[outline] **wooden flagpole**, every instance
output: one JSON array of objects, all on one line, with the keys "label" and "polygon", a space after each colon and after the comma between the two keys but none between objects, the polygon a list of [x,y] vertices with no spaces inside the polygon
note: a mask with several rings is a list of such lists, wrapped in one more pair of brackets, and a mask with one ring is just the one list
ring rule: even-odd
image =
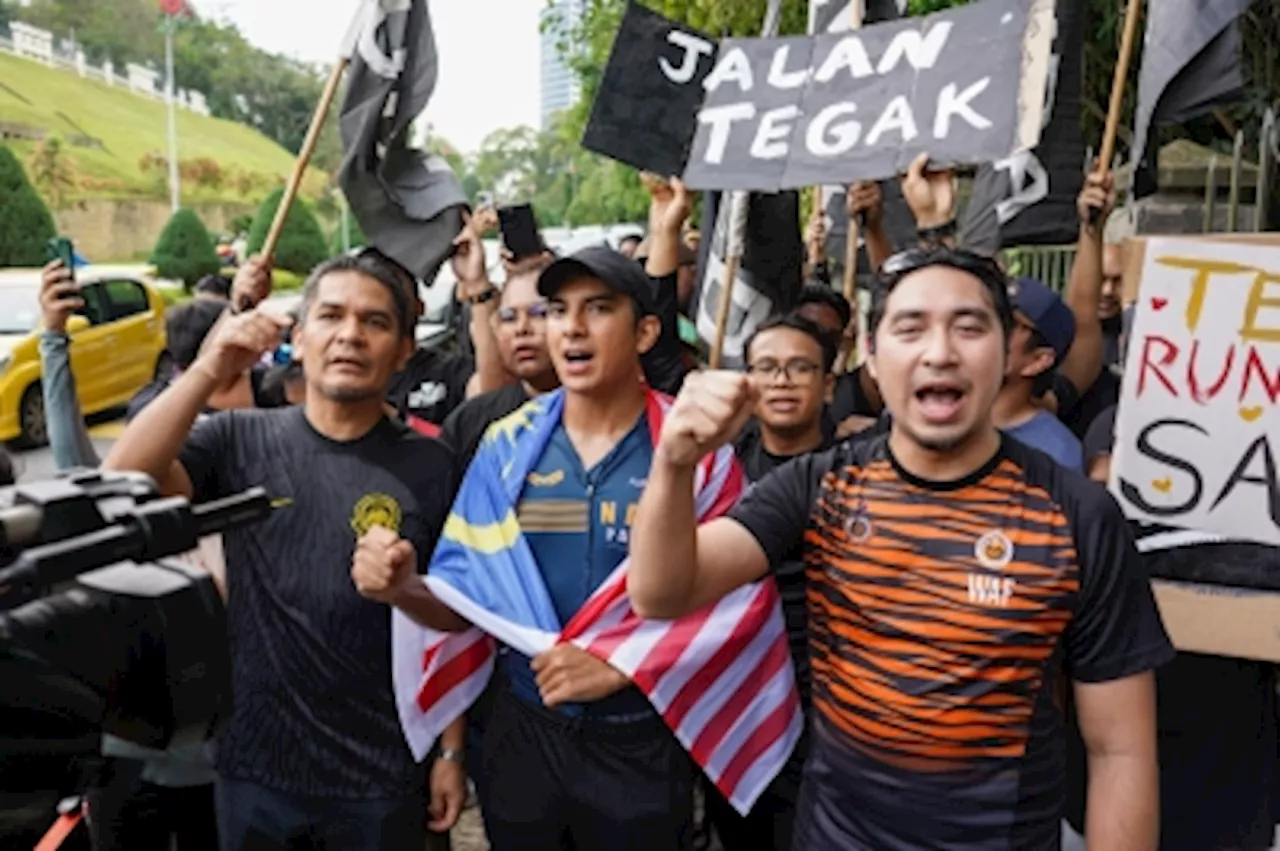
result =
[{"label": "wooden flagpole", "polygon": [[288,215],[296,199],[306,172],[346,70],[351,60],[349,54],[340,58],[334,65],[312,118],[310,126],[287,184],[261,253],[269,258],[274,255]]},{"label": "wooden flagpole", "polygon": [[[731,311],[734,287],[744,251],[745,233],[750,204],[750,193],[737,191],[729,193],[728,225],[725,242],[726,256],[717,313],[717,325],[709,362],[710,369],[720,369],[723,364],[723,353],[728,321]],[[780,19],[782,0],[769,0],[762,29],[762,37],[773,37],[777,35]]]},{"label": "wooden flagpole", "polygon": [[718,302],[716,332],[709,358],[710,369],[720,369],[723,364],[723,351],[733,299],[733,291],[743,254],[743,242],[749,195],[741,192],[727,193],[729,209],[720,214],[727,215],[726,243],[726,256]]},{"label": "wooden flagpole", "polygon": [[[849,215],[845,252],[843,291],[845,296],[856,316],[858,312],[857,293],[857,271],[858,245],[860,238],[860,227],[857,216]],[[864,22],[863,0],[851,0],[850,6],[851,16],[851,30],[859,30]]]},{"label": "wooden flagpole", "polygon": [[[1098,164],[1099,169],[1105,175],[1110,173],[1114,157],[1118,131],[1123,110],[1125,89],[1134,47],[1136,40],[1142,0],[1128,0],[1123,34],[1114,75],[1110,102]],[[1091,213],[1092,224],[1096,224],[1101,212],[1095,208]]]}]

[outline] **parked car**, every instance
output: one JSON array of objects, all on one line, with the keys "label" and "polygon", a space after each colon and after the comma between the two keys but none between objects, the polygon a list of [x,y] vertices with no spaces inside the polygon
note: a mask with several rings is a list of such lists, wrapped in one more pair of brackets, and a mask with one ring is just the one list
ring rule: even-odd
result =
[{"label": "parked car", "polygon": [[[83,413],[92,414],[125,405],[139,390],[172,367],[166,348],[164,301],[155,289],[134,278],[106,272],[96,274],[91,266],[77,271],[86,307],[67,322],[71,342],[70,357]],[[36,270],[0,273],[0,441],[17,440],[34,447],[47,443],[38,342],[41,320],[39,302],[40,272]]]}]

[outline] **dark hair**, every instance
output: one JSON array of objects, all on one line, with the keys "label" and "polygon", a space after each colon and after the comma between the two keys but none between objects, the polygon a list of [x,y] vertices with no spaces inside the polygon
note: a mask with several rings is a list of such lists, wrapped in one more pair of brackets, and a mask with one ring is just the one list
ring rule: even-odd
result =
[{"label": "dark hair", "polygon": [[806,305],[811,304],[829,307],[836,312],[840,319],[842,331],[849,326],[853,316],[852,309],[847,299],[839,292],[824,284],[811,283],[804,286],[799,299],[793,310],[798,310]]},{"label": "dark hair", "polygon": [[226,299],[230,298],[232,282],[221,275],[205,275],[195,284],[195,292],[215,296]]},{"label": "dark hair", "polygon": [[[167,349],[179,369],[186,369],[195,361],[206,338],[226,308],[226,303],[205,299],[197,299],[168,311],[166,318]],[[161,380],[167,380],[170,376],[160,376]]]},{"label": "dark hair", "polygon": [[16,483],[16,478],[12,458],[4,447],[0,445],[0,487],[10,486]]},{"label": "dark hair", "polygon": [[400,278],[411,300],[418,298],[418,281],[415,275],[404,266],[375,247],[364,247],[353,253],[356,257],[373,259],[386,265]]},{"label": "dark hair", "polygon": [[825,330],[815,322],[797,314],[794,313],[775,317],[761,324],[748,338],[743,349],[745,358],[749,361],[752,347],[757,338],[762,334],[775,329],[788,329],[797,331],[808,336],[818,344],[822,353],[822,367],[825,373],[833,370],[839,353],[839,340],[837,336]]},{"label": "dark hair", "polygon": [[409,296],[403,281],[403,267],[398,267],[372,252],[364,252],[357,256],[339,256],[326,261],[315,268],[304,285],[301,312],[304,322],[318,293],[320,282],[328,275],[340,272],[356,272],[375,280],[386,288],[392,296],[395,316],[401,335],[406,338],[411,338],[414,332]]},{"label": "dark hair", "polygon": [[910,274],[930,267],[945,267],[955,269],[976,277],[984,284],[1006,337],[1010,335],[1014,325],[1014,312],[1009,293],[1009,279],[993,258],[964,250],[942,247],[904,251],[886,260],[875,281],[868,327],[873,338],[884,318],[888,300],[899,283]]}]

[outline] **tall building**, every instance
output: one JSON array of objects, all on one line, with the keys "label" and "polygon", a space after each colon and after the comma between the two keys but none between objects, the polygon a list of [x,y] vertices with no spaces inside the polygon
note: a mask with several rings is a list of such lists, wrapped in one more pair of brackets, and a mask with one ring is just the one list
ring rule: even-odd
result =
[{"label": "tall building", "polygon": [[581,19],[587,0],[554,0],[543,10],[541,38],[541,128],[547,130],[555,114],[576,104],[581,94],[580,82],[565,62],[558,48],[561,42],[566,40],[574,25]]}]

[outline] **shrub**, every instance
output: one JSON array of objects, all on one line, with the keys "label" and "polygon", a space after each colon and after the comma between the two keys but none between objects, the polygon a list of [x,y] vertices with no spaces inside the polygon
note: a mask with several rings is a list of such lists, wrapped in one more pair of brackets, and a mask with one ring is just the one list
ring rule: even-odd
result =
[{"label": "shrub", "polygon": [[[282,234],[275,252],[275,267],[305,276],[328,257],[325,237],[309,207],[299,198],[289,211]],[[250,230],[248,251],[251,255],[261,252],[275,215],[283,196],[284,189],[276,189],[262,204]]]},{"label": "shrub", "polygon": [[46,244],[56,236],[56,227],[48,209],[29,181],[21,163],[6,146],[0,145],[0,267],[13,266],[40,266],[46,262]]},{"label": "shrub", "polygon": [[156,268],[156,274],[162,278],[182,281],[188,292],[202,276],[219,273],[221,264],[210,236],[204,225],[193,211],[183,209],[175,213],[166,226],[149,260]]}]

